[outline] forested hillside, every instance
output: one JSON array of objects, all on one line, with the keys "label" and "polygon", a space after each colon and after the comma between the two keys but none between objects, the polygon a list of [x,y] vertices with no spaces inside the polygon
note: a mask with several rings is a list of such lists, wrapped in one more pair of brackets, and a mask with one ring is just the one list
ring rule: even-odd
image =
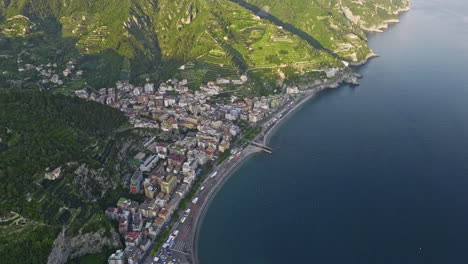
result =
[{"label": "forested hillside", "polygon": [[[0,183],[0,247],[1,263],[46,263],[54,240],[59,233],[68,237],[83,238],[86,233],[102,236],[102,244],[93,249],[97,251],[120,241],[113,238],[113,229],[102,209],[124,191],[122,181],[128,173],[128,159],[138,137],[124,129],[128,120],[120,111],[97,103],[63,95],[81,89],[97,91],[101,88],[114,87],[117,80],[126,80],[135,85],[149,81],[156,83],[169,78],[188,79],[188,88],[198,89],[200,85],[221,77],[237,81],[242,74],[248,77],[242,87],[232,86],[230,92],[238,96],[265,95],[279,92],[288,85],[304,84],[334,80],[327,72],[350,73],[349,66],[363,63],[374,54],[367,44],[366,31],[380,31],[390,23],[397,21],[397,13],[408,9],[408,0],[226,0],[0,0]],[[83,255],[78,251],[81,244],[77,243],[73,252],[65,252],[63,259]],[[55,170],[59,171],[57,180],[44,179]]]},{"label": "forested hillside", "polygon": [[[42,178],[42,174],[48,166],[53,169],[68,162],[80,162],[90,158],[88,153],[84,150],[91,145],[108,136],[118,127],[125,122],[125,118],[118,110],[76,98],[50,94],[46,92],[1,91],[0,96],[0,137],[2,141],[3,149],[0,155],[0,182],[5,183],[0,186],[1,207],[6,208],[21,206],[22,199],[29,190],[34,179]],[[41,214],[42,209],[35,213]]]},{"label": "forested hillside", "polygon": [[[87,222],[91,231],[108,225],[105,218],[93,228],[93,216],[102,214],[102,210],[97,204],[89,202],[87,196],[80,188],[94,188],[83,181],[84,186],[69,184],[80,177],[74,176],[74,171],[78,165],[85,164],[101,166],[93,157],[97,153],[102,152],[102,145],[112,132],[126,122],[126,118],[117,110],[93,102],[89,102],[76,98],[57,95],[46,92],[25,92],[14,90],[0,91],[0,183],[0,216],[7,216],[8,221],[0,221],[0,252],[2,256],[2,263],[46,263],[52,243],[63,225],[67,225],[70,234],[78,231]],[[62,169],[60,179],[53,181],[45,180],[44,175],[58,167]],[[92,181],[99,194],[104,195],[106,188],[99,185],[99,181]],[[112,179],[118,183],[118,178]]]}]

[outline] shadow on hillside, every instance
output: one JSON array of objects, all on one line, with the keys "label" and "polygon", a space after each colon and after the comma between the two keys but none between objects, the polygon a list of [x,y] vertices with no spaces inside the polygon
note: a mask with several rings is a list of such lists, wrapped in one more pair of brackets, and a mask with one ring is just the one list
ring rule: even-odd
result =
[{"label": "shadow on hillside", "polygon": [[[57,67],[53,67],[59,75],[67,68],[67,63],[75,61],[74,72],[83,70],[83,76],[82,81],[76,81],[75,76],[64,78],[68,80],[73,79],[73,85],[82,86],[86,84],[94,88],[114,87],[117,80],[129,80],[141,82],[146,78],[154,78],[158,76],[161,59],[161,52],[156,34],[147,34],[149,29],[133,27],[129,28],[132,38],[122,38],[115,48],[105,48],[92,44],[89,51],[85,53],[83,47],[76,47],[79,41],[77,37],[64,36],[62,24],[55,18],[31,18],[36,28],[25,36],[10,36],[0,33],[0,87],[5,88],[11,87],[30,88],[35,88],[43,86],[40,82],[45,78],[35,69],[23,70],[26,64],[37,66],[57,63]],[[132,51],[132,58],[123,55],[118,51],[122,46]]]},{"label": "shadow on hillside", "polygon": [[338,55],[334,52],[330,50],[325,48],[320,42],[309,34],[299,29],[288,23],[283,22],[283,21],[262,9],[258,7],[243,0],[228,0],[234,3],[238,4],[247,9],[251,11],[255,14],[264,19],[265,19],[278,26],[280,26],[285,30],[291,33],[300,37],[306,41],[312,46],[316,49],[324,51],[332,56],[341,60],[346,60]]}]

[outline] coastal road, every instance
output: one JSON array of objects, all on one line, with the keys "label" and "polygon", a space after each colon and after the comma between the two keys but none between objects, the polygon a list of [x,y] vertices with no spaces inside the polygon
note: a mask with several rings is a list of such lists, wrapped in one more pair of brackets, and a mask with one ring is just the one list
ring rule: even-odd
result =
[{"label": "coastal road", "polygon": [[[191,264],[198,264],[198,257],[197,246],[199,227],[199,222],[203,215],[207,209],[212,197],[219,191],[220,187],[238,166],[251,155],[262,151],[261,149],[250,144],[248,147],[244,148],[236,159],[225,161],[218,170],[217,177],[220,177],[216,181],[209,183],[209,193],[202,196],[203,199],[199,198],[200,207],[194,215],[194,221],[190,230],[190,241],[186,241],[186,246],[191,246],[191,248],[186,248],[185,252],[191,254],[190,261]],[[267,145],[270,134],[278,125],[292,113],[311,98],[318,92],[325,88],[319,87],[314,87],[304,92],[304,94],[298,98],[289,101],[282,107],[274,112],[267,118],[259,124],[257,124],[263,126],[262,131],[251,141],[264,143],[262,145]],[[211,179],[207,179],[208,182]]]},{"label": "coastal road", "polygon": [[[261,152],[260,148],[255,146],[249,145],[237,154],[232,156],[221,164],[214,166],[212,171],[201,185],[205,188],[200,188],[196,193],[194,197],[199,197],[196,204],[191,203],[188,207],[191,211],[184,222],[175,224],[171,232],[178,230],[179,234],[174,240],[173,244],[166,249],[161,248],[156,254],[160,259],[157,263],[161,263],[194,264],[198,263],[197,246],[199,221],[208,207],[212,198],[231,174],[246,158],[255,153]],[[273,113],[262,122],[258,124],[264,128],[252,141],[266,144],[270,133],[277,125],[291,113],[315,94],[316,90],[310,90],[297,100],[290,100],[282,107]],[[145,259],[144,264],[152,263],[151,255]],[[180,215],[180,220],[184,215]],[[212,175],[216,172],[215,176]]]},{"label": "coastal road", "polygon": [[[250,145],[245,148],[233,159],[227,160],[217,167],[212,170],[217,172],[216,177],[212,178],[210,176],[204,183],[205,188],[202,192],[198,191],[197,194],[199,198],[198,204],[200,205],[190,218],[194,220],[192,221],[188,236],[184,238],[183,242],[185,247],[183,252],[190,254],[189,262],[194,264],[198,264],[197,245],[199,226],[199,222],[207,208],[212,198],[220,188],[220,187],[240,164],[251,155],[263,151],[258,147]],[[289,101],[282,107],[273,113],[260,124],[263,128],[262,131],[251,141],[266,143],[269,134],[287,115],[295,110],[300,105],[312,96],[314,95],[314,92],[309,92],[295,103],[294,100]]]},{"label": "coastal road", "polygon": [[[186,220],[182,223],[178,222],[171,231],[172,233],[176,230],[180,231],[178,235],[174,240],[174,243],[166,249],[161,248],[156,254],[161,260],[156,263],[170,262],[183,264],[187,263],[195,263],[197,258],[196,253],[196,243],[197,227],[203,212],[213,197],[234,169],[236,169],[243,160],[252,154],[260,151],[259,148],[252,146],[248,146],[239,153],[226,160],[220,165],[215,166],[212,171],[207,177],[203,183],[203,190],[199,189],[194,196],[199,198],[196,204],[190,203],[187,208],[191,210],[190,214],[186,216]],[[144,261],[145,264],[152,263],[150,255]],[[183,218],[182,214],[179,219]]]}]

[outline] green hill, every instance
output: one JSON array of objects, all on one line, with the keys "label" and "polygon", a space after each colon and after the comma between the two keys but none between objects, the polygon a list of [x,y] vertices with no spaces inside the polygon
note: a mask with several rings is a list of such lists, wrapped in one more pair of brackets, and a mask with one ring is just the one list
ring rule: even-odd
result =
[{"label": "green hill", "polygon": [[409,8],[409,0],[391,0],[387,1],[377,0],[357,1],[347,0],[342,0],[339,7],[342,13],[351,21],[359,26],[363,29],[369,31],[380,32],[387,27],[388,23],[393,23],[398,21],[398,14],[403,11],[407,11]]},{"label": "green hill", "polygon": [[[105,206],[123,191],[121,183],[128,167],[124,164],[131,147],[138,136],[115,132],[126,123],[126,118],[117,110],[99,104],[59,94],[73,89],[113,87],[116,80],[128,80],[139,83],[149,79],[154,81],[174,77],[187,78],[192,88],[218,77],[238,78],[243,74],[249,75],[248,93],[268,94],[284,83],[303,83],[325,78],[323,71],[333,68],[346,69],[346,65],[363,63],[373,53],[367,45],[365,31],[381,31],[389,23],[396,22],[398,12],[408,9],[408,0],[172,0],[0,0],[0,88],[36,88],[28,92],[17,89],[0,89],[0,206],[0,253],[3,257],[1,263],[46,263],[56,236],[62,231],[69,237],[77,237],[105,229],[102,240],[112,241],[112,227],[102,212]],[[61,177],[56,180],[46,180],[43,175],[61,167]],[[40,92],[37,88],[57,91],[57,93]],[[190,64],[189,69],[179,70],[184,64]]]},{"label": "green hill", "polygon": [[[78,167],[86,163],[90,170],[101,167],[94,157],[102,153],[107,140],[117,128],[126,123],[126,118],[117,110],[96,103],[46,92],[25,92],[14,90],[2,90],[0,94],[0,182],[0,216],[7,216],[0,219],[0,253],[2,257],[2,263],[45,263],[58,232],[65,226],[69,235],[90,232],[103,228],[110,231],[111,227],[105,216],[97,222],[96,217],[102,216],[103,208],[91,200],[96,198],[101,199],[120,183],[119,174],[109,168],[116,165],[108,163],[106,169],[100,173],[95,174],[93,179],[85,179],[86,175],[80,175],[76,173]],[[45,180],[44,175],[57,167],[61,168],[61,177],[55,181]]]},{"label": "green hill", "polygon": [[21,71],[16,62],[19,56],[25,62],[35,66],[48,62],[58,64],[57,69],[59,76],[69,60],[76,60],[78,68],[84,71],[83,80],[64,78],[64,86],[72,89],[82,87],[85,82],[98,88],[113,85],[114,80],[129,78],[136,82],[149,79],[168,78],[181,73],[176,69],[188,62],[193,62],[198,66],[186,75],[202,81],[219,76],[228,75],[236,76],[246,73],[255,79],[274,82],[303,75],[318,70],[344,66],[341,61],[356,63],[364,61],[371,53],[366,43],[366,37],[362,29],[377,29],[396,18],[396,13],[408,6],[407,0],[372,0],[360,1],[316,0],[312,1],[292,0],[133,0],[12,0],[3,2],[0,6],[0,56],[7,58],[0,63],[4,71],[0,83],[4,86],[24,86],[45,78],[34,74],[34,70]]}]

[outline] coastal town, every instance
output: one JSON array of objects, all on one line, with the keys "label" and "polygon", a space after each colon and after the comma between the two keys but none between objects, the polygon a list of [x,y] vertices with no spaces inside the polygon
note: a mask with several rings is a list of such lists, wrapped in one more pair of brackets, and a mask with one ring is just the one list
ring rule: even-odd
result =
[{"label": "coastal town", "polygon": [[271,148],[254,141],[264,127],[273,125],[272,115],[300,98],[304,93],[296,87],[289,87],[279,94],[261,97],[247,98],[239,98],[234,95],[228,97],[222,96],[225,85],[242,85],[248,82],[247,76],[241,76],[239,80],[219,78],[202,86],[196,91],[191,91],[187,86],[187,80],[172,79],[156,84],[148,82],[142,86],[135,86],[123,81],[116,82],[116,88],[103,88],[96,92],[83,90],[75,91],[76,96],[88,100],[92,100],[121,110],[129,118],[133,128],[147,128],[171,133],[175,135],[168,140],[159,140],[156,136],[146,138],[142,145],[142,150],[133,157],[134,171],[128,182],[129,194],[145,196],[140,202],[123,197],[116,201],[115,207],[111,207],[106,210],[106,215],[118,225],[118,230],[125,243],[125,248],[118,250],[108,258],[108,264],[137,263],[193,263],[192,247],[188,232],[192,237],[195,232],[197,217],[191,217],[198,213],[199,205],[210,197],[222,181],[220,175],[225,174],[237,164],[253,148],[271,153]]},{"label": "coastal town", "polygon": [[[432,85],[413,85],[438,74],[417,74],[419,70],[431,73],[431,63],[420,63],[409,55],[422,46],[407,37],[423,28],[425,44],[451,39],[463,19],[461,0],[455,0],[442,8],[433,3],[412,3],[417,12],[409,18],[398,14],[410,10],[410,0],[305,2],[298,0],[214,1],[210,0],[148,1],[123,1],[116,6],[114,1],[102,0],[67,3],[59,0],[28,1],[10,0],[0,6],[0,179],[3,183],[0,200],[0,250],[3,263],[107,263],[112,264],[299,263],[383,258],[391,252],[393,258],[464,259],[463,255],[447,251],[430,254],[431,241],[401,225],[391,228],[391,242],[410,237],[409,243],[382,248],[373,246],[382,236],[371,223],[383,223],[390,210],[412,207],[414,222],[425,222],[418,216],[434,213],[434,220],[459,219],[427,208],[410,194],[419,193],[447,197],[443,192],[420,184],[396,193],[399,199],[387,199],[396,192],[386,179],[408,183],[407,176],[432,176],[424,170],[407,160],[409,156],[429,160],[443,169],[447,162],[431,154],[446,150],[455,155],[454,144],[436,145],[437,151],[420,154],[420,144],[402,144],[424,135],[429,149],[433,130],[437,140],[444,128],[448,116],[459,117],[459,107],[444,108],[432,122],[424,122],[425,115],[434,103],[430,95],[418,101],[418,90],[431,93]],[[376,169],[388,167],[389,152],[396,172],[380,175],[381,181],[374,181]],[[444,62],[454,83],[464,83],[457,79],[457,59]],[[442,85],[452,89],[456,97],[442,97],[453,107],[460,101],[459,85]],[[454,176],[464,169],[456,156],[450,163]],[[405,40],[402,46],[376,33],[388,30],[391,37]],[[355,89],[361,76],[358,72],[368,75],[361,89]],[[450,126],[445,133],[455,140],[459,133]],[[378,56],[375,66],[361,66]],[[425,133],[408,133],[408,129],[421,128]],[[303,220],[311,213],[312,208],[313,224]],[[448,51],[465,54],[453,45]],[[439,199],[441,205],[454,203],[450,200]],[[321,243],[329,238],[343,243]],[[301,232],[291,232],[283,227],[294,227]],[[457,176],[454,186],[464,186]],[[456,39],[443,44],[464,43]],[[436,242],[451,240],[439,236]],[[333,91],[321,92],[327,88],[340,88]],[[437,95],[441,85],[433,85]],[[435,76],[428,83],[438,84]],[[391,105],[398,101],[398,112]]]}]

